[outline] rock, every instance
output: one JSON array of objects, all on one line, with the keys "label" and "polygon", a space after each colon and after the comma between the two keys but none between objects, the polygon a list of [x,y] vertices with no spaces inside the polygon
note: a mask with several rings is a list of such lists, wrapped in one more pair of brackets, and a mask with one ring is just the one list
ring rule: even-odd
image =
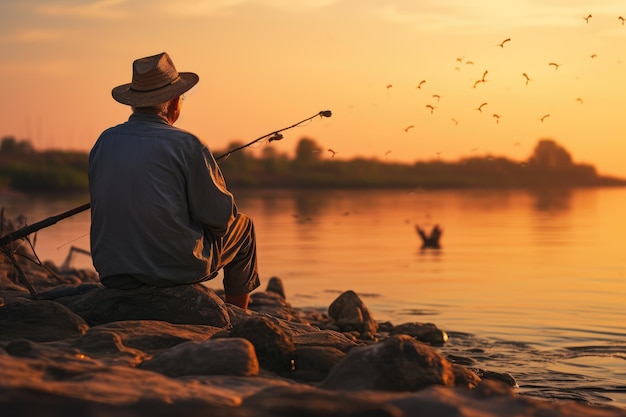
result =
[{"label": "rock", "polygon": [[42,342],[60,340],[79,336],[86,332],[89,327],[83,319],[64,306],[52,301],[33,301],[16,297],[3,300],[4,304],[0,308],[0,341],[7,341],[22,338]]},{"label": "rock", "polygon": [[285,292],[282,280],[278,277],[271,277],[266,288],[266,292],[270,293],[269,292],[277,294],[283,299],[286,299]]},{"label": "rock", "polygon": [[354,291],[350,290],[343,293],[330,304],[328,311],[329,316],[334,320],[341,330],[345,332],[356,331],[366,338],[376,333],[378,325],[363,302]]},{"label": "rock", "polygon": [[288,375],[292,371],[295,354],[295,347],[291,335],[277,325],[266,317],[259,316],[238,324],[234,326],[230,332],[230,337],[241,338],[249,340],[254,346],[259,363],[262,368],[275,372],[280,375]]},{"label": "rock", "polygon": [[313,388],[297,387],[279,387],[265,390],[244,400],[241,408],[261,410],[275,417],[290,417],[294,416],[311,417],[321,416],[344,417],[403,417],[401,410],[392,405],[370,400],[363,396],[354,396],[349,393],[326,391]]},{"label": "rock", "polygon": [[120,336],[122,343],[126,346],[149,353],[155,353],[182,343],[190,341],[204,341],[224,330],[217,327],[202,325],[173,324],[162,321],[150,320],[129,320],[109,323],[90,328],[87,332],[85,336],[92,333],[109,332],[113,332]]},{"label": "rock", "polygon": [[334,366],[341,361],[346,354],[342,351],[333,347],[325,346],[304,346],[296,348],[295,354],[294,369],[291,375],[293,379],[310,382],[318,382],[323,380]]},{"label": "rock", "polygon": [[299,311],[291,306],[285,299],[275,292],[258,292],[251,295],[248,308],[253,311],[263,314],[270,314],[274,317],[293,322],[302,322]]},{"label": "rock", "polygon": [[318,330],[305,333],[292,335],[294,343],[299,347],[304,346],[331,347],[339,350],[345,353],[349,350],[358,345],[355,341],[351,340],[342,333],[330,330]]},{"label": "rock", "polygon": [[201,324],[224,328],[230,326],[230,320],[223,301],[210,289],[200,284],[161,288],[145,286],[131,290],[122,290],[103,287],[94,289],[79,295],[58,298],[57,302],[62,303],[84,319],[91,327],[116,321],[127,320],[159,320],[177,324]]},{"label": "rock", "polygon": [[513,376],[508,373],[503,373],[491,371],[484,370],[479,368],[473,368],[472,371],[478,375],[482,380],[493,380],[502,382],[508,386],[515,388],[519,387],[517,383]]},{"label": "rock", "polygon": [[344,359],[336,365],[326,378],[321,382],[320,386],[328,389],[361,390],[412,391],[434,384],[449,386],[455,386],[455,375],[452,365],[439,353],[431,347],[407,335],[394,335],[383,342],[351,349]]},{"label": "rock", "polygon": [[434,324],[430,323],[422,323],[413,322],[401,324],[392,328],[390,333],[391,335],[402,334],[410,335],[418,340],[432,345],[439,346],[443,345],[448,339],[448,335]]},{"label": "rock", "polygon": [[140,365],[142,369],[149,370],[173,377],[192,375],[225,375],[254,376],[259,374],[259,365],[253,346],[248,340],[240,338],[220,338],[201,342],[186,342],[163,351]]}]

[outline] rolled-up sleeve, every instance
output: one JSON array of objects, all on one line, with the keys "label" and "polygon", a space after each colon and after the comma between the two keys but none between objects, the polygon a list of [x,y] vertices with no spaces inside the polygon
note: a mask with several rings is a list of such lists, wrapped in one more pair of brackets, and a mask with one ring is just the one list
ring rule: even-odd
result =
[{"label": "rolled-up sleeve", "polygon": [[188,158],[188,169],[187,186],[188,204],[191,217],[202,224],[213,234],[218,237],[225,235],[230,224],[234,221],[237,211],[233,196],[227,189],[221,170],[207,146],[199,141],[197,149],[192,151]]}]

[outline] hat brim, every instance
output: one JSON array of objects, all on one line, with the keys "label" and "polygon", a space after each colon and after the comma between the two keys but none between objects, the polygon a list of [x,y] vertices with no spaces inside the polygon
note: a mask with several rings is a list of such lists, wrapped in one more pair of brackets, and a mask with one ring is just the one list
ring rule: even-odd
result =
[{"label": "hat brim", "polygon": [[121,85],[113,88],[112,93],[113,98],[120,103],[135,107],[148,107],[157,105],[168,101],[181,95],[193,87],[199,80],[199,76],[191,72],[179,72],[180,78],[175,82],[159,89],[145,92],[133,90],[130,83]]}]

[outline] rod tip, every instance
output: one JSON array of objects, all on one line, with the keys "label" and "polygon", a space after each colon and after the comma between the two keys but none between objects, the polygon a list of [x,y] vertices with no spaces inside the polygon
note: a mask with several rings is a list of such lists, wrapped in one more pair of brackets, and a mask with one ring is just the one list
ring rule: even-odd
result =
[{"label": "rod tip", "polygon": [[332,116],[332,112],[329,110],[324,110],[319,112],[319,115],[323,117],[330,117]]}]

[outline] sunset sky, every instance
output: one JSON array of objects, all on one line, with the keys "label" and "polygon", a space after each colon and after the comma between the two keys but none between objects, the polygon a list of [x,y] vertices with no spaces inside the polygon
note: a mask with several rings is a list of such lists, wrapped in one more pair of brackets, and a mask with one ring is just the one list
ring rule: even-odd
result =
[{"label": "sunset sky", "polygon": [[111,88],[130,81],[133,59],[167,51],[180,71],[198,72],[201,81],[187,96],[178,126],[202,136],[216,152],[234,141],[247,142],[329,108],[334,114],[331,119],[318,119],[284,133],[285,140],[260,146],[274,146],[279,153],[292,153],[299,138],[311,137],[325,149],[324,158],[331,158],[330,148],[336,152],[335,158],[374,157],[383,160],[409,162],[439,158],[452,161],[462,157],[492,155],[526,160],[539,139],[551,138],[569,150],[576,162],[593,164],[603,174],[626,177],[626,28],[620,16],[626,17],[625,0],[521,0],[505,2],[497,0],[211,0],[1,0],[0,5],[0,73],[2,97],[0,104],[0,135],[30,140],[39,149],[53,148],[89,150],[102,130],[127,119],[130,109],[112,100]]}]

